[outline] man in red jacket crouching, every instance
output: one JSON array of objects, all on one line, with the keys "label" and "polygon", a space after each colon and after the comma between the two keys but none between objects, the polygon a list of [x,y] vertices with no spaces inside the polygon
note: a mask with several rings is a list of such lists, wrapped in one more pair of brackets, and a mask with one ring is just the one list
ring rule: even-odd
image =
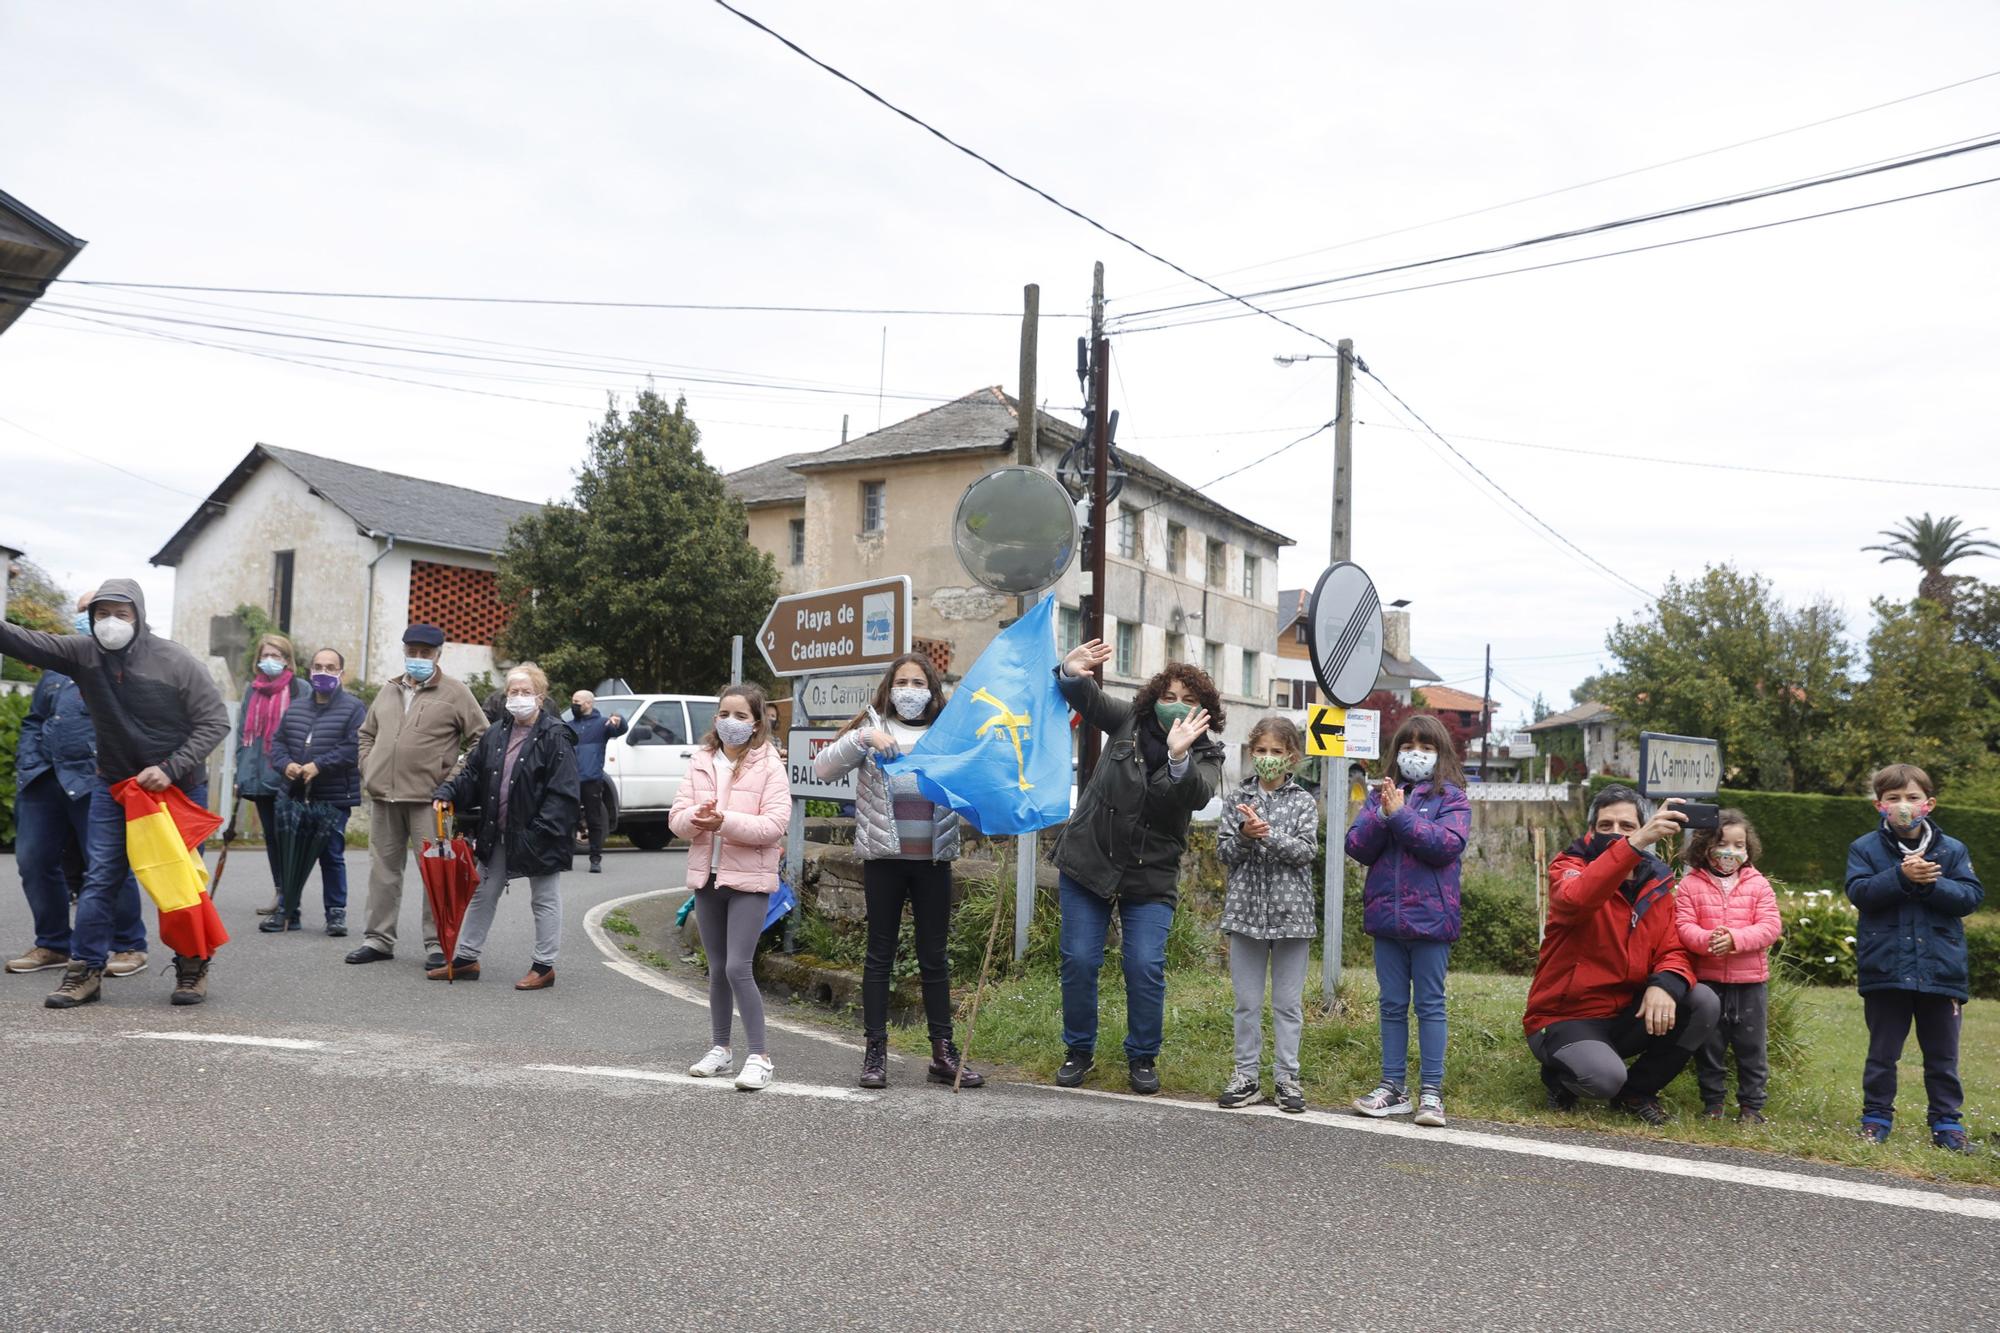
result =
[{"label": "man in red jacket crouching", "polygon": [[1582,1096],[1607,1099],[1612,1107],[1656,1127],[1668,1121],[1657,1095],[1677,1075],[1718,1024],[1719,1002],[1713,991],[1695,981],[1693,965],[1674,928],[1672,868],[1650,850],[1686,823],[1671,801],[1650,815],[1643,798],[1626,786],[1608,786],[1590,805],[1589,831],[1550,864],[1550,916],[1523,1020],[1529,1048],[1540,1063],[1552,1108],[1571,1110]]}]

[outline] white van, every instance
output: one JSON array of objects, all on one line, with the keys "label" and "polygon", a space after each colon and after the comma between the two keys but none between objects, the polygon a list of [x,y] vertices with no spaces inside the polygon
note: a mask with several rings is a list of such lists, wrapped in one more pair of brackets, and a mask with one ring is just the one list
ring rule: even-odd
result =
[{"label": "white van", "polygon": [[605,775],[608,829],[628,837],[635,846],[648,851],[666,848],[672,840],[667,817],[698,742],[709,731],[719,702],[715,696],[631,694],[600,694],[594,704],[600,716],[622,716],[628,727],[623,734],[606,741]]}]

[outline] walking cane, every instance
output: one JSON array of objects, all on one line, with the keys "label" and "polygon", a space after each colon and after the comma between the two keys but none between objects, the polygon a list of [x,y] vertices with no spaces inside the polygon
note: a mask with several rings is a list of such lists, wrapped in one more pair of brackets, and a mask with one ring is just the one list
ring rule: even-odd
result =
[{"label": "walking cane", "polygon": [[954,1075],[952,1090],[955,1094],[959,1092],[965,1067],[971,1050],[971,1042],[975,1034],[977,1017],[988,977],[1003,906],[1005,899],[996,884],[994,913],[973,1005],[968,1020],[965,1046],[961,1049],[959,1063]]},{"label": "walking cane", "polygon": [[238,835],[237,829],[243,798],[238,794],[232,805],[230,819],[223,835],[223,847],[210,879],[208,889],[211,902],[215,899],[219,890],[219,884],[225,868],[231,845]]}]

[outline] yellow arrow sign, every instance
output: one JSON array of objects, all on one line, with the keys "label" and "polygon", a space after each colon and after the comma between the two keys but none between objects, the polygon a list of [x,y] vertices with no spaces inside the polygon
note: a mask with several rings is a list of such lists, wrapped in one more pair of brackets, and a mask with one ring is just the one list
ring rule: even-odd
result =
[{"label": "yellow arrow sign", "polygon": [[1306,737],[1306,751],[1308,755],[1320,757],[1345,757],[1345,729],[1347,710],[1337,706],[1310,703],[1307,708]]}]

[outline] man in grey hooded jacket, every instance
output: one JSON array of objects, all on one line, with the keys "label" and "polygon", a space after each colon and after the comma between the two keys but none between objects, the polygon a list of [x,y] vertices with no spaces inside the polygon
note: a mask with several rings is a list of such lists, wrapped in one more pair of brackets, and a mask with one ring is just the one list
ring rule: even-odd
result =
[{"label": "man in grey hooded jacket", "polygon": [[[206,670],[186,648],[153,634],[146,621],[144,593],[133,579],[107,580],[90,598],[91,635],[52,635],[0,622],[0,651],[42,668],[70,675],[88,703],[96,728],[99,784],[90,797],[85,881],[76,906],[70,962],[60,986],[46,1001],[49,1008],[69,1008],[98,1000],[120,894],[138,892],[128,872],[125,809],[110,795],[110,787],[129,778],[152,793],[176,784],[198,804],[206,802],[206,758],[230,733],[227,708]],[[176,957],[175,1004],[199,1003],[205,998],[208,959]]]}]

